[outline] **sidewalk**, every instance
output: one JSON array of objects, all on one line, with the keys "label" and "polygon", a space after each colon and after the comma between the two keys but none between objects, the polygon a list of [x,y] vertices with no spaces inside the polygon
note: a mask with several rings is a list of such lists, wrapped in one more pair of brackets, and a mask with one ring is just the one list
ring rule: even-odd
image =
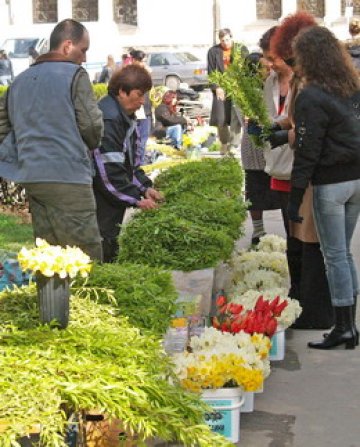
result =
[{"label": "sidewalk", "polygon": [[[360,447],[360,348],[353,350],[318,351],[307,348],[307,341],[321,339],[323,331],[292,330],[288,329],[285,360],[280,362],[272,362],[272,373],[265,383],[264,393],[255,395],[255,413],[241,414],[241,442],[237,445],[243,447]],[[267,233],[284,234],[280,211],[265,212],[264,219]],[[360,270],[360,224],[358,224],[353,240],[352,250],[359,270]],[[246,235],[238,244],[242,247],[246,247],[250,244],[251,224],[248,219],[246,226]],[[360,323],[360,314],[358,310],[358,320]]]}]

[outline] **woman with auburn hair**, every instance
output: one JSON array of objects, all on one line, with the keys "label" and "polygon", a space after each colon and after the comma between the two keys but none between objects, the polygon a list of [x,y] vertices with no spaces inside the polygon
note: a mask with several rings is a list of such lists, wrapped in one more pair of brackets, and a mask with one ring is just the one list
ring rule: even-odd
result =
[{"label": "woman with auburn hair", "polygon": [[356,298],[358,291],[358,281],[355,267],[350,250],[351,241],[360,211],[360,82],[350,57],[343,46],[328,29],[321,27],[314,27],[304,31],[295,39],[294,46],[296,65],[303,79],[304,85],[296,100],[295,109],[296,149],[291,181],[292,186],[289,203],[292,220],[301,223],[302,219],[299,209],[306,189],[311,182],[313,186],[313,205],[316,227],[325,261],[332,302],[335,310],[335,327],[321,342],[309,342],[308,347],[319,349],[330,349],[345,343],[346,349],[354,349],[358,342],[358,334],[355,324]]},{"label": "woman with auburn hair", "polygon": [[[291,285],[289,296],[298,299],[303,310],[301,315],[292,327],[296,329],[313,329],[330,328],[334,323],[334,313],[331,303],[329,288],[326,276],[324,263],[313,219],[312,206],[312,190],[310,186],[306,192],[301,210],[304,221],[300,224],[289,221],[289,234],[287,238],[287,255]],[[273,60],[283,59],[294,71],[290,84],[291,96],[287,112],[288,119],[278,121],[279,127],[270,138],[271,145],[279,152],[278,146],[288,142],[292,148],[295,140],[294,119],[293,121],[295,99],[301,87],[301,76],[293,66],[294,60],[292,44],[298,33],[307,28],[317,26],[315,18],[307,12],[301,11],[285,18],[274,34],[270,42],[269,57]],[[272,176],[272,188],[282,191],[290,192],[291,187],[290,182],[291,168],[287,180],[280,176]],[[271,151],[270,156],[275,159],[271,162],[278,171],[275,151]],[[279,158],[279,166],[281,163],[281,158]]]}]

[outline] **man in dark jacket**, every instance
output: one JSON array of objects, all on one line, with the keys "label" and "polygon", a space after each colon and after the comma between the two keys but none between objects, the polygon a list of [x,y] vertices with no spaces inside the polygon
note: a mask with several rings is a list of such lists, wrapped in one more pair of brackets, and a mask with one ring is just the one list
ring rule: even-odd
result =
[{"label": "man in dark jacket", "polygon": [[116,258],[118,251],[118,237],[122,221],[127,207],[133,206],[145,210],[156,208],[163,197],[160,193],[151,187],[152,183],[140,167],[140,152],[139,138],[135,113],[144,103],[146,94],[152,86],[151,76],[145,68],[134,64],[124,67],[113,75],[108,86],[108,95],[99,102],[99,106],[103,113],[104,125],[104,135],[101,146],[94,151],[94,157],[96,173],[94,180],[94,189],[97,205],[97,215],[100,231],[103,241],[104,262],[113,262]]},{"label": "man in dark jacket", "polygon": [[[229,152],[230,147],[237,148],[240,142],[240,124],[238,120],[231,101],[221,87],[215,84],[211,84],[210,87],[213,94],[212,111],[211,109],[210,125],[218,127],[218,134],[221,144],[221,151],[224,155]],[[219,31],[219,37],[220,43],[212,47],[208,52],[208,75],[215,71],[224,72],[232,61],[232,52],[234,44],[230,29],[224,28]]]},{"label": "man in dark jacket", "polygon": [[35,237],[41,238],[53,245],[74,245],[80,247],[93,259],[101,259],[101,240],[96,218],[95,200],[92,188],[92,168],[90,150],[99,146],[103,129],[102,115],[95,100],[88,74],[80,65],[86,60],[86,53],[89,47],[89,34],[83,25],[73,19],[66,19],[56,25],[50,36],[50,52],[39,57],[34,64],[18,76],[10,87],[7,96],[0,103],[0,176],[24,185],[29,199]]}]

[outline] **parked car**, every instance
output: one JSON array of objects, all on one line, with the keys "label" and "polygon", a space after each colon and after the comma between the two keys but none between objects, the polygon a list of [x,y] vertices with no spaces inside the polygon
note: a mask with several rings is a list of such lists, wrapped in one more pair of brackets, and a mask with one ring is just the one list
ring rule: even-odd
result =
[{"label": "parked car", "polygon": [[202,61],[192,54],[188,52],[151,52],[147,54],[147,64],[151,69],[151,73],[154,85],[165,85],[172,90],[176,91],[179,87],[181,83],[186,83],[193,88],[203,88],[208,84],[206,62]]},{"label": "parked car", "polygon": [[4,41],[0,47],[0,48],[5,50],[9,58],[11,59],[14,73],[14,76],[16,76],[27,68],[29,67],[30,60],[29,55],[29,48],[33,47],[37,54],[43,54],[49,50],[49,43],[48,39],[41,37],[26,37],[24,38],[9,38]]}]

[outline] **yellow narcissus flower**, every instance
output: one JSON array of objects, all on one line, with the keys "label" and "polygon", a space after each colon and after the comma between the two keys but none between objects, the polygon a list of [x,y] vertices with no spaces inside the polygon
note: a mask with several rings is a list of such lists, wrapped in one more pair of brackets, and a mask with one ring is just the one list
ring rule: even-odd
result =
[{"label": "yellow narcissus flower", "polygon": [[18,260],[20,265],[23,270],[30,270],[35,273],[39,273],[50,278],[56,274],[61,278],[69,277],[72,278],[79,274],[83,277],[88,276],[92,266],[90,257],[83,252],[80,248],[67,246],[64,248],[60,246],[52,246],[42,239],[36,238],[36,248],[30,249],[22,248],[18,255]]}]

